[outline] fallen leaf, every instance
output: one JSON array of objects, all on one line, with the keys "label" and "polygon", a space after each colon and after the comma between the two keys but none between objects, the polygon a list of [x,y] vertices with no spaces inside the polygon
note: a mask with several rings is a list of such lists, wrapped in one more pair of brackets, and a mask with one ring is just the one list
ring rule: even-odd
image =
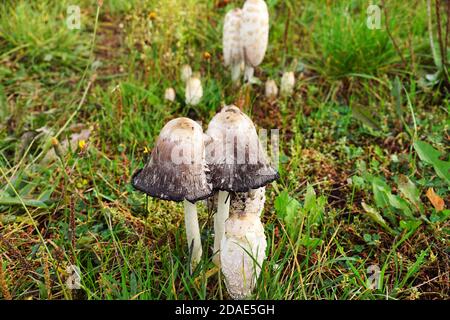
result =
[{"label": "fallen leaf", "polygon": [[434,192],[433,188],[429,188],[427,192],[426,193],[427,198],[428,198],[434,207],[438,212],[444,210],[445,206],[444,200],[438,195]]}]

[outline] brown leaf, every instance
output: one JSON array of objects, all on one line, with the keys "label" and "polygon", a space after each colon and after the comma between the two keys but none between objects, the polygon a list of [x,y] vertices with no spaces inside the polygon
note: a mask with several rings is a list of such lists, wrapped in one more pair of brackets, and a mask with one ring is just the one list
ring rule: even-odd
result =
[{"label": "brown leaf", "polygon": [[426,193],[427,198],[428,198],[434,207],[438,212],[444,210],[445,206],[444,200],[438,195],[434,192],[433,188],[429,188],[427,192]]}]

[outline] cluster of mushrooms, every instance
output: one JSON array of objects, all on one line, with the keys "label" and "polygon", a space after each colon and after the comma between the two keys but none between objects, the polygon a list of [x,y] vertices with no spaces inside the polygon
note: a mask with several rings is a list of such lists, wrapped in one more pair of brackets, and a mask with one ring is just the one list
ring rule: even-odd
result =
[{"label": "cluster of mushrooms", "polygon": [[263,261],[265,257],[266,241],[260,217],[265,201],[265,186],[278,178],[278,173],[271,165],[267,155],[259,140],[255,126],[248,116],[235,106],[225,106],[209,123],[206,134],[198,123],[188,118],[177,118],[168,122],[162,129],[147,164],[133,175],[132,184],[135,188],[155,198],[180,202],[184,202],[186,233],[190,255],[191,272],[202,258],[202,247],[197,213],[196,202],[213,197],[217,202],[217,211],[214,218],[214,242],[213,261],[223,272],[228,291],[233,298],[239,299],[247,297],[253,290]]},{"label": "cluster of mushrooms", "polygon": [[[244,299],[252,293],[266,256],[266,239],[260,218],[265,204],[265,186],[279,177],[276,169],[272,167],[265,149],[261,146],[254,123],[245,113],[235,106],[225,106],[213,117],[204,133],[201,125],[189,118],[177,118],[168,122],[162,129],[147,164],[133,175],[132,184],[136,189],[156,198],[179,202],[183,202],[191,273],[202,258],[202,247],[197,212],[196,202],[207,199],[217,209],[214,216],[214,244],[212,261],[222,270],[229,295],[235,299]],[[237,82],[243,72],[245,83],[258,83],[253,71],[263,60],[268,45],[269,27],[269,16],[267,6],[264,0],[246,0],[242,9],[234,9],[226,13],[223,34],[223,49],[225,66],[231,67],[232,81]],[[201,83],[198,75],[193,75],[189,66],[183,66],[182,78],[186,85],[186,103],[192,106],[197,104],[202,95]],[[279,92],[273,79],[266,82],[266,96],[273,96]],[[290,74],[282,77],[282,92],[284,81],[288,89],[294,85]],[[174,89],[168,88],[165,93],[166,100],[174,101],[175,97]]]}]

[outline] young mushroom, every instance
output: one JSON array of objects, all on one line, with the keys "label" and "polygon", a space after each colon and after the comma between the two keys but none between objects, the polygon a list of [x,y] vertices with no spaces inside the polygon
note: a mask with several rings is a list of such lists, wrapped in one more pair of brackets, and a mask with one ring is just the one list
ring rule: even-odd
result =
[{"label": "young mushroom", "polygon": [[266,239],[263,226],[259,218],[263,209],[265,200],[264,191],[265,193],[265,187],[243,193],[233,193],[231,196],[232,202],[230,210],[230,216],[225,223],[225,233],[221,243],[220,257],[221,263],[221,269],[225,277],[225,283],[230,296],[234,299],[243,299],[248,297],[252,292],[255,286],[260,273],[262,264],[266,257]]},{"label": "young mushroom", "polygon": [[229,192],[245,192],[262,187],[279,178],[276,170],[272,168],[261,145],[254,125],[250,118],[235,106],[227,106],[214,116],[209,125],[206,133],[212,138],[207,147],[206,156],[213,188],[218,192],[218,203],[217,212],[214,218],[215,237],[214,242],[214,261],[218,266],[220,262],[218,253],[225,230],[224,225],[229,215],[230,199]]},{"label": "young mushroom", "polygon": [[265,88],[265,96],[270,100],[272,100],[276,98],[278,94],[278,88],[274,80],[270,79],[266,81]]},{"label": "young mushroom", "polygon": [[190,65],[186,64],[181,67],[181,78],[183,82],[186,82],[191,78],[192,74],[192,69]]},{"label": "young mushroom", "polygon": [[204,134],[200,125],[188,118],[178,118],[168,122],[161,131],[149,160],[143,169],[137,171],[132,178],[132,184],[136,189],[156,198],[184,203],[184,209],[186,228],[186,233],[190,255],[190,262],[191,272],[201,259],[202,251],[197,213],[195,202],[208,198],[212,193],[212,187],[207,178],[207,167],[205,157],[205,151]]},{"label": "young mushroom", "polygon": [[185,100],[186,104],[190,105],[195,106],[199,104],[203,95],[203,90],[200,78],[200,76],[195,74],[187,80],[186,85]]},{"label": "young mushroom", "polygon": [[165,90],[164,99],[167,101],[174,102],[176,98],[176,94],[174,89],[172,88],[168,88]]},{"label": "young mushroom", "polygon": [[232,78],[232,82],[237,82],[240,77],[244,62],[244,54],[243,47],[241,41],[241,37],[240,33],[242,10],[238,8],[230,11],[226,14],[224,23],[223,32],[223,48],[224,62],[225,66],[231,68]]},{"label": "young mushroom", "polygon": [[249,82],[254,82],[254,68],[261,64],[263,60],[268,46],[269,30],[269,15],[267,6],[264,0],[246,0],[242,10],[241,31],[241,39],[244,51],[245,67],[245,80]]},{"label": "young mushroom", "polygon": [[286,97],[287,96],[291,96],[294,90],[295,84],[295,77],[294,72],[284,72],[282,76],[281,83],[281,95]]}]

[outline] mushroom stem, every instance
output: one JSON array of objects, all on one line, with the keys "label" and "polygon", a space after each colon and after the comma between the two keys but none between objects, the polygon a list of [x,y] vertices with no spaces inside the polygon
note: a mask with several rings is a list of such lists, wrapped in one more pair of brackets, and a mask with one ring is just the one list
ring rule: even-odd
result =
[{"label": "mushroom stem", "polygon": [[184,204],[186,232],[187,239],[188,243],[188,247],[190,252],[190,269],[191,273],[195,269],[196,265],[200,262],[202,254],[202,250],[199,225],[196,205],[184,199]]},{"label": "mushroom stem", "polygon": [[214,218],[214,228],[215,232],[214,245],[214,251],[213,261],[216,266],[220,266],[220,247],[222,239],[225,233],[225,221],[229,218],[230,203],[230,199],[228,191],[219,191],[218,198],[218,208]]},{"label": "mushroom stem", "polygon": [[241,74],[241,67],[242,69],[241,63],[235,63],[237,64],[233,64],[231,68],[232,74],[232,80],[235,84],[239,79]]},{"label": "mushroom stem", "polygon": [[267,245],[264,229],[259,217],[256,215],[248,213],[241,214],[232,211],[225,224],[226,233],[223,238],[221,246],[221,270],[224,275],[227,291],[233,299],[246,299],[250,296],[254,289],[261,271],[261,267],[266,257],[265,253]]},{"label": "mushroom stem", "polygon": [[254,79],[254,68],[252,66],[246,65],[245,68],[244,78],[245,82],[249,82],[251,83]]}]

